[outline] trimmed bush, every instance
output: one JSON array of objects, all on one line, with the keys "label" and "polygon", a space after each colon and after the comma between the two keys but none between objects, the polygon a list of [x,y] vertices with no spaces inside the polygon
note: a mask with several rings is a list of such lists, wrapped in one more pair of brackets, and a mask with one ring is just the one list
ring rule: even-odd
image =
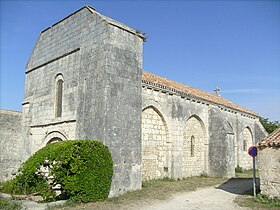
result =
[{"label": "trimmed bush", "polygon": [[[113,163],[111,155],[107,147],[102,144],[101,142],[88,140],[75,140],[71,141],[66,141],[50,144],[39,150],[26,161],[19,170],[19,174],[12,180],[2,184],[4,191],[16,194],[28,194],[37,193],[43,196],[44,199],[49,200],[57,199],[54,190],[52,189],[54,185],[60,186],[62,194],[58,197],[69,198],[74,201],[81,202],[89,202],[101,200],[108,198],[113,172]],[[40,170],[48,168],[47,176],[52,178],[52,182],[44,176],[40,175]]]}]

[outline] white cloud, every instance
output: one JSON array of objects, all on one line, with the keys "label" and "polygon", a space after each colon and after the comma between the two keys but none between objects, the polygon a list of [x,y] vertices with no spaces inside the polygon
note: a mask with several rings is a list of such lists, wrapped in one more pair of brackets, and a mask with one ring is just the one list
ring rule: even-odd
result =
[{"label": "white cloud", "polygon": [[263,93],[266,91],[262,89],[252,88],[254,89],[248,89],[244,88],[246,89],[236,89],[222,90],[219,92],[224,93],[257,93],[261,94],[259,93]]}]

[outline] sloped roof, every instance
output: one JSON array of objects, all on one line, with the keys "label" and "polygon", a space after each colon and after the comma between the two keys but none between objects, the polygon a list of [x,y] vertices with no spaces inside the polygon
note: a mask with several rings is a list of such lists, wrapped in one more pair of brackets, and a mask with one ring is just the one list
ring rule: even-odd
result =
[{"label": "sloped roof", "polygon": [[72,13],[60,20],[48,27],[41,31],[41,32],[37,40],[30,57],[26,65],[26,72],[30,72],[31,69],[35,71],[34,66],[39,67],[40,67],[40,65],[47,63],[45,62],[36,63],[32,68],[30,64],[31,62],[32,64],[32,57],[34,54],[35,49],[39,42],[40,42],[40,38],[44,35],[43,34],[55,26],[61,23],[75,14],[79,13],[80,11],[85,10],[89,11],[92,15],[96,15],[102,19],[105,23],[121,29],[138,37],[144,40],[145,36],[138,31],[124,24],[114,20],[97,12],[96,9],[90,6],[85,6],[81,8]]},{"label": "sloped roof", "polygon": [[101,17],[108,23],[112,25],[122,29],[131,33],[138,36],[143,39],[144,37],[141,33],[137,33],[137,31],[126,25],[122,23],[112,19],[106,16],[99,13],[95,10],[96,9],[90,6],[85,6],[90,12],[95,13],[99,15]]},{"label": "sloped roof", "polygon": [[42,33],[54,26],[65,20],[75,14],[86,8],[87,9],[93,14],[97,14],[99,16],[105,21],[107,22],[107,23],[122,29],[135,35],[138,36],[143,39],[144,37],[144,35],[140,33],[137,32],[137,30],[135,30],[128,26],[122,23],[112,19],[108,17],[97,12],[96,9],[88,5],[77,10],[66,17],[58,21],[51,26],[45,29],[40,33]]},{"label": "sloped roof", "polygon": [[259,148],[274,147],[280,147],[280,127],[273,132],[260,142],[259,141],[258,146]]},{"label": "sloped roof", "polygon": [[210,93],[190,86],[177,82],[164,78],[154,74],[143,71],[142,80],[148,82],[149,82],[163,86],[173,89],[204,100],[228,107],[229,108],[250,114],[255,116],[259,115],[243,107],[238,105],[215,94]]}]

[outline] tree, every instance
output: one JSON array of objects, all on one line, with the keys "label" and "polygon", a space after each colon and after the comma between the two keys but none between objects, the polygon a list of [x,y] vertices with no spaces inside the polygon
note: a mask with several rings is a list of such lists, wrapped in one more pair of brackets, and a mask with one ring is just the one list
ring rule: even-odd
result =
[{"label": "tree", "polygon": [[280,122],[278,121],[269,121],[269,119],[268,118],[264,118],[260,117],[260,121],[266,130],[269,134],[273,132],[276,129],[280,127]]}]

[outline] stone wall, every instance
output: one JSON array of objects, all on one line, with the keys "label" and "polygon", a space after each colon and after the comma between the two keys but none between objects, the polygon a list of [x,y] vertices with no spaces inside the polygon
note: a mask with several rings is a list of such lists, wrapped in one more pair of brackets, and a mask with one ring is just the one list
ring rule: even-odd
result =
[{"label": "stone wall", "polygon": [[[235,167],[238,165],[245,168],[252,168],[251,163],[252,159],[244,149],[244,138],[247,144],[246,149],[260,141],[266,133],[262,128],[257,117],[252,115],[227,108],[191,96],[185,97],[174,91],[159,87],[153,84],[143,82],[142,103],[142,133],[143,155],[143,176],[145,180],[148,176],[159,178],[167,177],[175,179],[207,173],[208,175],[215,176],[231,177],[235,176]],[[192,149],[191,142],[193,137],[194,143],[194,155],[192,155]],[[163,130],[166,130],[167,136],[162,139]],[[155,145],[165,145],[164,147]],[[152,167],[155,171],[151,172]],[[148,174],[153,173],[154,175]]]},{"label": "stone wall", "polygon": [[[102,141],[111,151],[114,163],[114,173],[110,196],[121,194],[127,191],[141,189],[141,85],[142,63],[142,37],[131,29],[98,13],[92,7],[84,7],[43,31],[42,31],[35,46],[26,68],[26,76],[25,93],[23,105],[23,122],[24,134],[23,140],[28,150],[26,157],[30,155],[53,140],[90,139]],[[62,116],[57,116],[56,111],[58,102],[57,85],[58,77],[62,82]]]},{"label": "stone wall", "polygon": [[142,168],[143,166],[142,173],[142,180],[156,179],[161,178],[168,177],[168,169],[170,158],[170,154],[169,156],[170,150],[169,144],[167,137],[168,132],[165,121],[164,121],[162,116],[152,107],[148,107],[143,111],[142,118]]},{"label": "stone wall", "polygon": [[16,172],[22,162],[22,156],[24,148],[21,139],[21,121],[22,113],[14,111],[0,110],[0,182],[5,181],[12,178]]},{"label": "stone wall", "polygon": [[[81,68],[79,74],[79,102],[77,112],[77,133],[76,137],[80,139],[98,139],[108,146],[112,154],[114,165],[114,173],[110,196],[121,194],[127,191],[135,190],[141,188],[141,85],[142,63],[142,39],[136,35],[126,30],[121,26],[117,27],[104,21],[102,22],[96,21],[98,25],[94,26],[89,42],[84,44],[81,49],[82,53]],[[94,35],[96,27],[98,33]]]},{"label": "stone wall", "polygon": [[234,147],[235,139],[235,134],[231,125],[224,116],[222,111],[220,111],[217,107],[209,109],[209,173],[211,176],[226,177],[234,177],[235,175],[234,169],[236,165],[235,160],[235,151]]},{"label": "stone wall", "polygon": [[204,123],[197,116],[193,116],[189,118],[185,124],[184,129],[183,135],[182,156],[182,171],[183,177],[196,176],[198,176],[204,173],[206,173],[206,159],[205,161],[206,155],[205,146],[207,139],[205,127]]},{"label": "stone wall", "polygon": [[279,199],[280,199],[280,178],[279,180],[280,174],[280,148],[278,147],[267,147],[269,148],[264,148],[259,150],[259,164],[260,182],[260,186],[261,194],[266,195],[270,197],[275,197]]}]

